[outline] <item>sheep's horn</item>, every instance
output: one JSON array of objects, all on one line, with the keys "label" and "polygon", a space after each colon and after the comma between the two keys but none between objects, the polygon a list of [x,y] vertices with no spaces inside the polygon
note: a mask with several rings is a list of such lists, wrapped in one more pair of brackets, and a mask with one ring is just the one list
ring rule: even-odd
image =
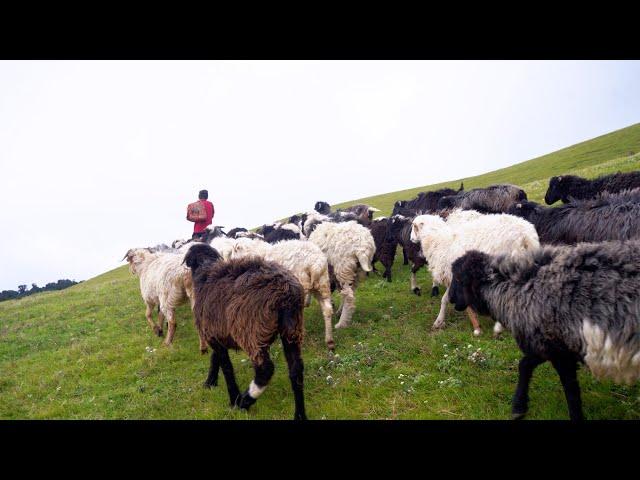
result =
[{"label": "sheep's horn", "polygon": [[131,250],[132,249],[128,250],[120,261],[122,261],[126,259],[128,259],[128,257],[131,251]]},{"label": "sheep's horn", "polygon": [[371,212],[377,212],[381,210],[374,207],[368,207],[368,210]]}]

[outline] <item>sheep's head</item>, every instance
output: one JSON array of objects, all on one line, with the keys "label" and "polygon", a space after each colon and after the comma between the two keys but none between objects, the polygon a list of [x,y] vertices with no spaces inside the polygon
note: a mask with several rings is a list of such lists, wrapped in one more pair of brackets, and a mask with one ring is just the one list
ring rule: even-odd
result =
[{"label": "sheep's head", "polygon": [[437,209],[439,210],[452,209],[456,207],[457,203],[457,197],[454,195],[448,195],[450,196],[445,196],[441,198],[438,200]]},{"label": "sheep's head", "polygon": [[489,256],[476,250],[471,250],[461,257],[455,260],[452,265],[452,281],[449,291],[449,302],[455,305],[456,311],[462,311],[470,307],[479,314],[488,315],[489,313],[487,305],[481,294],[481,286],[489,280],[491,269]]},{"label": "sheep's head", "polygon": [[561,199],[566,204],[569,200],[568,193],[579,177],[569,175],[563,176],[551,177],[549,181],[549,186],[545,196],[545,204],[551,205]]},{"label": "sheep's head", "polygon": [[404,200],[399,200],[395,202],[394,207],[391,215],[395,215],[400,213],[401,209],[405,209],[407,207],[408,201]]},{"label": "sheep's head", "polygon": [[434,215],[420,215],[413,218],[410,240],[415,243],[420,243],[421,238],[433,232],[441,229],[445,224],[444,220],[438,216]]},{"label": "sheep's head", "polygon": [[129,269],[132,274],[137,275],[139,270],[139,266],[144,263],[148,256],[152,253],[150,249],[146,248],[136,248],[132,249],[129,249],[125,255],[121,260],[126,260],[129,264]]},{"label": "sheep's head", "polygon": [[538,203],[527,201],[523,201],[513,205],[508,209],[506,213],[523,218],[526,220],[530,220],[538,213],[543,209]]},{"label": "sheep's head", "polygon": [[192,246],[185,255],[183,262],[185,264],[191,269],[193,274],[199,269],[204,266],[222,259],[222,257],[218,251],[207,244],[201,243],[197,243]]},{"label": "sheep's head", "polygon": [[330,205],[326,202],[321,201],[317,201],[314,207],[314,210],[322,214],[326,214],[330,213],[331,209]]}]

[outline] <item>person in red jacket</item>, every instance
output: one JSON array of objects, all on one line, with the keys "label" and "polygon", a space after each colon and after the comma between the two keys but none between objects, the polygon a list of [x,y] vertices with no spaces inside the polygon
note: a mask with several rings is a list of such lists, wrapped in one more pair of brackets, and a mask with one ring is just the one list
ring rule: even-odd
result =
[{"label": "person in red jacket", "polygon": [[206,228],[208,226],[212,224],[213,217],[215,212],[213,204],[207,200],[208,198],[208,190],[201,190],[198,196],[199,200],[204,206],[207,215],[205,221],[195,222],[194,225],[194,229],[192,237],[193,239],[200,237]]}]

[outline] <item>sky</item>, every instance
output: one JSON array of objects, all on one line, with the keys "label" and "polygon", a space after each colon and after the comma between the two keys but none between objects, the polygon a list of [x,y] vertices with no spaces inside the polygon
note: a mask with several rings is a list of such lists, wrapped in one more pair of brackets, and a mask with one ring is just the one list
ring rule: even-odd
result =
[{"label": "sky", "polygon": [[524,161],[640,121],[640,62],[634,61],[191,61],[0,61],[0,289],[16,289],[19,284],[43,286],[60,278],[85,280],[125,263],[120,260],[129,248],[166,243],[191,236],[193,224],[185,220],[187,204],[196,200],[198,190],[206,188],[217,211],[213,223],[230,228],[240,226],[250,228],[311,208],[318,199],[334,203],[479,174]]}]

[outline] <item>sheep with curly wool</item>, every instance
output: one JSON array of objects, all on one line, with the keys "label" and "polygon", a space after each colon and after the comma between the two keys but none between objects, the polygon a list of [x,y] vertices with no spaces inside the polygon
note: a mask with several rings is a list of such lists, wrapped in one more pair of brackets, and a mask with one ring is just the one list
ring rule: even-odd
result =
[{"label": "sheep with curly wool", "polygon": [[317,245],[326,256],[331,268],[342,298],[340,319],[335,328],[343,328],[348,326],[355,310],[355,289],[364,272],[372,271],[371,262],[375,252],[375,242],[369,230],[354,221],[341,223],[325,222],[318,225],[310,235],[308,241]]},{"label": "sheep with curly wool", "polygon": [[[220,367],[224,375],[231,405],[246,409],[253,405],[266,388],[274,372],[274,364],[269,355],[270,345],[280,336],[289,369],[289,377],[294,395],[295,407],[294,420],[306,420],[303,389],[303,363],[301,352],[304,328],[303,323],[303,288],[299,281],[286,269],[278,264],[255,257],[224,261],[216,250],[208,245],[200,243],[191,247],[183,260],[191,270],[194,284],[195,301],[193,309],[196,326],[200,334],[212,348],[210,367],[205,386],[210,388],[216,386]],[[240,393],[228,352],[228,348],[241,349],[246,352],[253,364],[255,375],[248,389]]]},{"label": "sheep with curly wool", "polygon": [[571,420],[583,419],[579,384],[576,373],[578,362],[586,364],[596,378],[608,377],[616,382],[631,384],[640,379],[640,241],[613,242],[581,243],[576,246],[546,246],[516,258],[504,255],[493,256],[473,250],[453,262],[450,300],[458,311],[471,307],[479,313],[489,315],[510,330],[523,354],[519,367],[519,378],[512,404],[512,418],[521,418],[527,413],[529,383],[535,367],[549,360],[559,375],[565,393]]},{"label": "sheep with curly wool", "polygon": [[[193,287],[190,269],[182,265],[183,255],[174,253],[152,253],[149,249],[141,248],[135,248],[127,251],[123,259],[129,263],[130,272],[139,277],[141,295],[146,307],[145,317],[150,327],[159,337],[163,337],[163,326],[166,318],[168,329],[164,344],[171,345],[176,329],[175,308],[189,300],[193,308]],[[159,306],[157,325],[153,321],[152,314],[155,306]],[[200,347],[201,352],[206,352],[206,344],[201,338]]]},{"label": "sheep with curly wool", "polygon": [[[432,328],[443,328],[451,280],[451,264],[468,250],[476,249],[491,254],[508,253],[514,255],[530,250],[539,248],[539,240],[534,226],[521,218],[505,214],[475,215],[456,210],[451,213],[447,222],[435,215],[423,215],[415,217],[412,223],[411,241],[420,244],[434,282],[447,288],[441,300],[441,308]],[[474,329],[474,335],[480,335],[481,331],[477,316],[471,308],[467,311]],[[499,334],[503,327],[497,322],[494,328],[494,334]]]},{"label": "sheep with curly wool", "polygon": [[310,305],[311,294],[316,298],[320,306],[324,320],[325,328],[325,341],[329,350],[333,351],[335,347],[332,329],[332,323],[333,309],[331,301],[331,292],[327,256],[312,242],[297,240],[280,241],[272,245],[268,243],[259,241],[237,241],[230,255],[231,259],[254,255],[258,256],[266,260],[275,262],[291,271],[302,284],[305,294],[305,307]]}]

